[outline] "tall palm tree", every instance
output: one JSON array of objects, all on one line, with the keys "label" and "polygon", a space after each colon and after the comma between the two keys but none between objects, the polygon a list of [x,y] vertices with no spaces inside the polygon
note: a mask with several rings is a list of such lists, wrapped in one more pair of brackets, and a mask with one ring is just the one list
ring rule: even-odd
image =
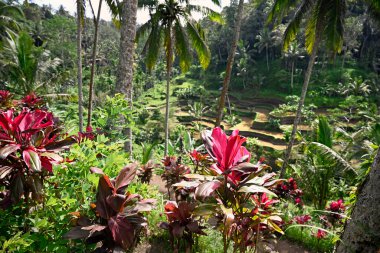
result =
[{"label": "tall palm tree", "polygon": [[[132,109],[133,88],[132,86],[133,76],[133,68],[135,51],[136,23],[137,14],[138,2],[137,0],[124,0],[117,4],[119,9],[120,31],[120,50],[118,72],[117,81],[117,85],[116,90],[124,95]],[[125,151],[132,155],[132,131],[131,127],[127,127],[123,130],[128,138],[124,146]]]},{"label": "tall palm tree", "polygon": [[291,90],[293,93],[294,83],[294,73],[296,66],[296,61],[299,56],[300,58],[301,53],[302,53],[298,43],[295,39],[289,46],[288,51],[283,55],[290,61],[291,69],[291,80],[290,87],[291,85]]},{"label": "tall palm tree", "polygon": [[97,16],[95,13],[91,0],[89,0],[89,4],[91,8],[93,16],[94,30],[94,35],[92,53],[91,73],[90,76],[89,93],[88,110],[87,127],[91,126],[92,112],[93,99],[94,89],[95,66],[96,64],[97,47],[98,41],[98,35],[100,16],[102,4],[102,0],[99,1]]},{"label": "tall palm tree", "polygon": [[236,14],[235,21],[234,34],[232,43],[228,57],[227,62],[224,80],[223,82],[223,86],[220,97],[215,126],[220,126],[223,116],[223,112],[226,98],[230,81],[231,77],[232,69],[234,63],[234,59],[240,35],[242,15],[243,12],[244,0],[239,0],[238,9]]},{"label": "tall palm tree", "polygon": [[15,6],[12,6],[7,4],[1,0],[0,1],[0,41],[2,41],[4,37],[5,38],[10,38],[10,36],[15,35],[16,35],[16,33],[20,28],[20,24],[19,26],[18,19],[24,18],[24,15],[21,9]]},{"label": "tall palm tree", "polygon": [[[299,0],[297,10],[287,27],[284,36],[284,42],[283,47],[285,51],[288,50],[290,43],[294,40],[300,29],[302,20],[306,19],[306,42],[305,44],[307,51],[310,55],[308,66],[305,75],[300,99],[294,123],[292,132],[287,149],[286,148],[281,174],[283,177],[287,166],[291,151],[294,143],[298,125],[301,118],[301,114],[314,64],[320,44],[325,38],[326,44],[326,48],[334,52],[340,52],[343,44],[343,35],[344,17],[346,8],[345,4],[345,0]],[[276,19],[280,21],[293,5],[293,1],[283,0],[276,0],[268,17],[269,21]]]},{"label": "tall palm tree", "polygon": [[82,55],[81,57],[82,49],[82,27],[84,16],[84,5],[85,7],[83,0],[76,0],[77,10],[77,71],[78,93],[78,103],[79,125],[79,131],[82,132],[83,130],[83,94],[82,75]]},{"label": "tall palm tree", "polygon": [[[205,42],[205,34],[199,23],[192,19],[191,14],[194,12],[201,12],[205,14],[209,14],[216,18],[216,13],[206,7],[190,4],[190,0],[166,0],[162,3],[158,4],[151,14],[150,20],[141,26],[139,30],[137,39],[141,38],[144,34],[148,34],[144,49],[146,53],[146,64],[148,69],[152,69],[157,61],[160,49],[163,46],[165,50],[166,66],[166,83],[166,101],[165,124],[165,156],[168,152],[169,128],[169,109],[170,89],[171,73],[175,56],[179,57],[179,64],[182,71],[186,71],[189,69],[192,59],[191,47],[195,50],[202,68],[207,68],[211,58],[209,49]],[[213,2],[219,4],[219,0],[213,0]]]},{"label": "tall palm tree", "polygon": [[268,72],[269,70],[269,48],[273,41],[273,39],[271,33],[267,27],[264,27],[262,31],[257,35],[256,39],[258,40],[255,44],[255,45],[258,49],[259,53],[261,53],[265,48],[266,52],[266,62]]}]

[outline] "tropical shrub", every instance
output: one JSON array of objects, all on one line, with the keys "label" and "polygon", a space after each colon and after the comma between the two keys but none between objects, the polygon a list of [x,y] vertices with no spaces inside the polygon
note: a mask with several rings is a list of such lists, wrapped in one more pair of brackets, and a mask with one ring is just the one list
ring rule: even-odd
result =
[{"label": "tropical shrub", "polygon": [[105,103],[102,107],[98,107],[94,115],[95,120],[94,125],[102,130],[106,136],[112,139],[116,139],[117,138],[122,139],[124,136],[121,130],[127,125],[132,125],[132,118],[130,108],[128,103],[125,99],[123,94],[116,94],[112,97],[107,96]]},{"label": "tropical shrub", "polygon": [[[53,165],[62,162],[63,158],[58,153],[77,141],[72,137],[62,138],[58,127],[52,113],[38,109],[32,109],[24,106],[20,109],[16,108],[3,111],[0,112],[0,183],[4,190],[2,193],[1,206],[4,208],[18,202],[23,196],[28,204],[30,193],[32,201],[43,202],[43,187],[45,178],[53,173]],[[29,96],[23,99],[23,104],[28,105],[35,105],[39,102],[38,98]]]},{"label": "tropical shrub", "polygon": [[256,248],[272,236],[274,232],[282,233],[280,227],[281,219],[274,206],[277,200],[269,198],[268,195],[276,196],[272,191],[281,180],[273,179],[276,173],[264,173],[269,167],[259,162],[256,164],[249,163],[251,155],[242,145],[246,139],[238,135],[238,130],[233,131],[231,136],[228,137],[220,128],[216,128],[212,131],[204,131],[202,134],[204,145],[213,163],[210,167],[206,167],[202,169],[203,175],[194,174],[184,175],[188,179],[174,185],[175,187],[184,188],[195,188],[195,197],[198,204],[192,215],[197,215],[209,218],[209,222],[222,233],[224,249],[226,253],[231,241],[233,242],[233,247],[235,251],[245,252],[250,248]]},{"label": "tropical shrub", "polygon": [[182,239],[186,242],[185,249],[186,252],[192,252],[192,246],[194,243],[194,235],[206,235],[206,233],[202,230],[206,227],[200,225],[200,223],[198,220],[194,219],[193,212],[195,208],[195,203],[191,203],[183,201],[177,203],[173,201],[169,201],[164,205],[165,213],[167,218],[167,222],[160,223],[160,227],[169,231],[170,239],[172,246],[173,252],[180,252],[180,243]]},{"label": "tropical shrub", "polygon": [[[191,171],[189,167],[181,163],[181,158],[177,158],[173,156],[171,157],[167,156],[162,162],[164,166],[164,171],[162,175],[161,176],[164,181],[166,181],[166,185],[165,185],[168,191],[168,195],[170,199],[170,190],[174,184],[178,183],[182,180],[183,180],[185,175],[190,173]],[[180,198],[179,191],[176,191],[175,194],[176,194],[176,198]]]},{"label": "tropical shrub", "polygon": [[137,168],[137,164],[131,164],[123,168],[115,179],[111,179],[100,169],[95,167],[91,168],[91,172],[100,175],[95,203],[93,208],[95,209],[96,215],[92,220],[88,217],[75,214],[76,222],[76,226],[64,236],[68,239],[85,239],[89,244],[101,242],[97,251],[106,252],[120,248],[127,250],[133,248],[136,244],[140,234],[147,226],[147,222],[141,212],[150,211],[156,200],[148,199],[141,199],[141,196],[137,194],[131,194],[126,191],[129,185],[136,175]]}]

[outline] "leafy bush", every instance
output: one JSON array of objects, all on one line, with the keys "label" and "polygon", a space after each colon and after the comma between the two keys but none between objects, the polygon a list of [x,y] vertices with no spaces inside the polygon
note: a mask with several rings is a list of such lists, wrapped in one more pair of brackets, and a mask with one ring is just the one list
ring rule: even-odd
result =
[{"label": "leafy bush", "polygon": [[125,126],[129,125],[131,126],[133,121],[129,105],[125,98],[123,94],[117,94],[113,97],[106,96],[105,104],[97,109],[94,113],[94,120],[95,118],[94,126],[101,128],[105,135],[113,139],[119,138],[120,139],[124,138],[121,130],[125,128]]},{"label": "leafy bush", "polygon": [[102,242],[98,247],[101,252],[105,252],[119,248],[126,250],[133,248],[136,245],[139,235],[147,226],[146,220],[142,214],[142,212],[150,211],[156,200],[143,200],[140,195],[126,192],[127,187],[135,177],[137,169],[137,164],[130,164],[120,171],[117,177],[112,180],[100,169],[92,167],[90,172],[100,175],[95,205],[97,215],[92,220],[80,214],[76,215],[77,221],[77,225],[64,236],[69,239],[86,239],[87,244]]},{"label": "leafy bush", "polygon": [[213,217],[208,220],[222,233],[224,252],[226,252],[229,247],[230,242],[232,241],[234,250],[239,250],[244,253],[248,248],[258,248],[258,242],[262,243],[267,241],[275,231],[281,233],[282,232],[279,226],[281,219],[273,206],[278,200],[268,198],[268,195],[274,195],[270,189],[274,188],[282,180],[273,180],[275,173],[265,173],[265,169],[269,168],[260,162],[255,165],[248,162],[250,159],[250,153],[241,145],[245,142],[245,138],[240,137],[236,129],[229,138],[220,128],[216,128],[211,132],[206,130],[202,134],[202,138],[206,149],[214,163],[210,167],[206,167],[202,170],[205,174],[201,175],[193,174],[183,176],[187,179],[173,186],[183,189],[195,188],[195,196],[197,203],[192,215],[204,217]]},{"label": "leafy bush", "polygon": [[[299,101],[299,97],[294,95],[290,96],[287,96],[286,99],[287,103],[286,104],[282,104],[271,112],[270,115],[278,117],[288,116],[295,115],[296,112],[298,107]],[[302,110],[302,114],[306,119],[308,121],[314,120],[315,116],[314,110],[317,108],[312,104],[308,105],[305,105]]]},{"label": "leafy bush", "polygon": [[[27,96],[22,101],[21,108],[15,108],[4,111],[0,111],[0,181],[0,185],[4,190],[1,195],[0,207],[5,208],[20,201],[24,197],[28,207],[30,193],[32,201],[43,202],[43,188],[45,178],[53,173],[53,165],[62,162],[63,158],[58,153],[77,141],[72,137],[62,138],[52,113],[43,110],[24,107],[24,105],[35,106],[41,101],[35,96]],[[10,103],[4,102],[5,105]],[[9,95],[5,99],[9,99]],[[18,104],[14,102],[11,104]]]}]

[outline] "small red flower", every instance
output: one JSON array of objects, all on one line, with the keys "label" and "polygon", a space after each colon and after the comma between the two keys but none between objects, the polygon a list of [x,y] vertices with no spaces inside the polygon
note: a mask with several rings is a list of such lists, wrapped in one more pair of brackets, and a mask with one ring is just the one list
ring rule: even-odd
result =
[{"label": "small red flower", "polygon": [[318,239],[322,239],[326,237],[327,236],[327,232],[323,230],[319,229],[318,230],[317,232],[314,236]]},{"label": "small red flower", "polygon": [[302,205],[302,201],[301,198],[297,197],[298,198],[294,198],[296,199],[294,200],[297,206],[298,205]]},{"label": "small red flower", "polygon": [[308,222],[310,219],[311,221],[311,219],[310,215],[300,215],[302,216],[297,216],[294,218],[297,224],[304,224]]}]

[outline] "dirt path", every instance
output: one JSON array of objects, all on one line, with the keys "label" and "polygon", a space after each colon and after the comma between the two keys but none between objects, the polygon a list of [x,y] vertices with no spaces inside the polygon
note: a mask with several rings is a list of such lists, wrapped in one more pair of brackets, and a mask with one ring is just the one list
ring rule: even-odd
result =
[{"label": "dirt path", "polygon": [[276,251],[279,253],[309,253],[312,252],[303,248],[303,247],[286,240],[278,240],[275,250]]}]

